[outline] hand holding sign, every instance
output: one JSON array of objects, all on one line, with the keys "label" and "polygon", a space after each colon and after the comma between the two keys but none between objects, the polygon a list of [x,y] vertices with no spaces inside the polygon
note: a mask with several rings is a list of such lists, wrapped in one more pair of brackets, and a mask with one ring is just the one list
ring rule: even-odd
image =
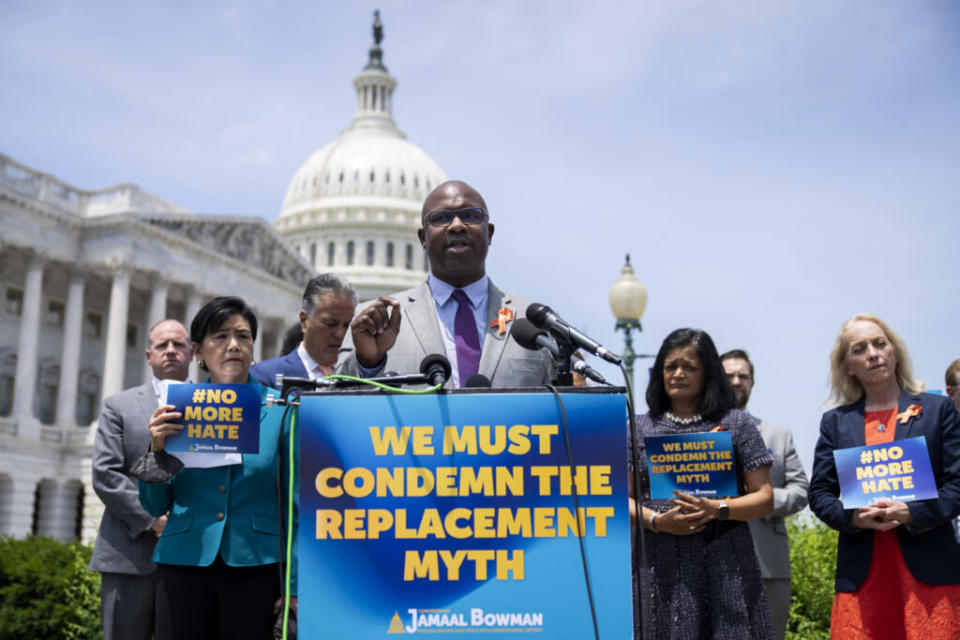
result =
[{"label": "hand holding sign", "polygon": [[906,503],[897,501],[880,501],[873,506],[883,508],[884,512],[884,519],[887,521],[895,521],[901,524],[909,524],[913,522],[912,516]]},{"label": "hand holding sign", "polygon": [[707,520],[702,520],[702,514],[694,513],[686,513],[684,509],[679,506],[676,506],[665,512],[658,515],[656,523],[656,531],[660,533],[666,533],[679,536],[691,535],[702,532]]},{"label": "hand holding sign", "polygon": [[683,516],[680,516],[684,522],[695,529],[701,529],[708,522],[716,518],[717,507],[714,501],[705,497],[698,497],[675,489],[674,494],[676,497],[671,502],[679,507]]},{"label": "hand holding sign", "polygon": [[880,530],[885,531],[895,528],[901,524],[908,524],[912,522],[912,517],[906,503],[895,501],[882,501],[868,507],[862,507],[854,511],[851,521],[852,526],[859,528]]},{"label": "hand holding sign", "polygon": [[173,435],[179,432],[183,429],[183,424],[172,422],[182,417],[182,413],[175,411],[174,405],[160,405],[153,413],[149,423],[149,427],[151,438],[151,451],[158,452],[164,450],[165,442],[166,437]]},{"label": "hand holding sign", "polygon": [[865,529],[872,529],[882,531],[886,531],[899,526],[899,522],[892,520],[887,520],[885,516],[885,509],[881,507],[872,506],[868,507],[862,507],[853,512],[851,523],[853,527]]}]

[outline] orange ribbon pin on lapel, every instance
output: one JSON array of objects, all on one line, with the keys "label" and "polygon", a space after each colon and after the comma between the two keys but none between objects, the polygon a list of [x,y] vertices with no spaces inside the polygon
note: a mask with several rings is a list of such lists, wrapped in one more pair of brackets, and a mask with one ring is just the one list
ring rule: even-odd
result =
[{"label": "orange ribbon pin on lapel", "polygon": [[905,424],[912,418],[918,416],[922,413],[922,407],[918,404],[911,404],[905,411],[901,412],[897,415],[897,418],[901,424]]},{"label": "orange ribbon pin on lapel", "polygon": [[512,321],[514,317],[514,314],[512,309],[505,307],[498,310],[498,319],[491,322],[491,328],[498,327],[498,332],[501,336],[506,333],[506,324]]}]

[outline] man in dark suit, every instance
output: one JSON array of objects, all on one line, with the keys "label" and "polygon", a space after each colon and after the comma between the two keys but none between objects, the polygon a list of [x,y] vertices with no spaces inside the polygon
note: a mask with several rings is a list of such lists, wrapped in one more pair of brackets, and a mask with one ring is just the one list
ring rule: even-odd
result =
[{"label": "man in dark suit", "polygon": [[[945,381],[946,385],[945,390],[947,396],[951,399],[958,410],[960,410],[960,357],[949,364],[945,374]],[[954,520],[953,524],[956,538],[960,543],[960,516]]]},{"label": "man in dark suit", "polygon": [[[808,480],[796,451],[791,431],[751,415],[773,459],[769,474],[774,492],[774,510],[770,515],[748,522],[759,562],[771,612],[775,637],[781,639],[785,637],[791,596],[789,545],[784,517],[803,510],[807,503]],[[745,350],[731,350],[721,356],[723,366],[737,397],[737,409],[746,411],[754,383],[754,367]]]},{"label": "man in dark suit", "polygon": [[155,324],[149,332],[146,359],[154,374],[151,382],[105,398],[94,444],[92,474],[93,488],[106,506],[89,568],[101,572],[101,610],[104,640],[149,640],[162,622],[155,617],[156,596],[155,565],[151,559],[155,544],[166,523],[166,516],[155,518],[146,512],[139,501],[137,481],[128,474],[129,467],[146,452],[150,444],[149,419],[158,405],[161,380],[187,380],[192,346],[186,329],[179,321],[167,319]]},{"label": "man in dark suit", "polygon": [[310,280],[305,287],[299,316],[303,337],[297,348],[279,357],[259,363],[251,368],[250,374],[259,384],[274,387],[277,373],[293,377],[307,377],[316,380],[331,374],[339,356],[342,343],[349,329],[357,303],[357,292],[346,279],[333,273],[320,275]]},{"label": "man in dark suit", "polygon": [[948,367],[945,374],[946,394],[954,403],[958,410],[960,410],[960,357],[951,363]]},{"label": "man in dark suit", "polygon": [[494,231],[485,201],[476,190],[461,181],[447,181],[429,193],[424,203],[418,237],[429,258],[431,271],[425,284],[389,297],[383,296],[361,311],[350,325],[353,351],[347,354],[337,372],[370,377],[386,370],[404,374],[418,371],[421,360],[430,353],[445,354],[452,365],[452,375],[446,387],[463,386],[476,374],[484,376],[493,387],[535,387],[551,381],[555,373],[552,358],[546,350],[531,351],[520,346],[509,334],[510,324],[515,316],[523,317],[530,302],[496,287],[486,275],[485,260]]}]

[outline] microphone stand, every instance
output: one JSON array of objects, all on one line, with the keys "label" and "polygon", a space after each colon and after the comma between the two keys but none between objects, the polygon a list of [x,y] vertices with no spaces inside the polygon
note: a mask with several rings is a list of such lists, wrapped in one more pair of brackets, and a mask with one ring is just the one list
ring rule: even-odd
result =
[{"label": "microphone stand", "polygon": [[565,340],[557,340],[558,352],[558,372],[556,377],[553,381],[553,386],[573,386],[573,379],[571,371],[571,360],[574,350],[572,344]]}]

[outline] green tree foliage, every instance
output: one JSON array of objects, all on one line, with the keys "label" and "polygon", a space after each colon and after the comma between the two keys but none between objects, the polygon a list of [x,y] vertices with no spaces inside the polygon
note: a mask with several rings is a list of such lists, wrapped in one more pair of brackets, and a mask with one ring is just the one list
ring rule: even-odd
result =
[{"label": "green tree foliage", "polygon": [[99,574],[87,569],[92,550],[78,542],[66,544],[48,538],[30,537],[23,539],[0,537],[0,640],[94,640],[102,637],[99,610]]},{"label": "green tree foliage", "polygon": [[792,595],[786,636],[788,640],[829,640],[830,620],[834,589],[837,547],[837,532],[820,522],[809,517],[796,516],[787,519],[790,544],[790,555],[792,578]]}]

